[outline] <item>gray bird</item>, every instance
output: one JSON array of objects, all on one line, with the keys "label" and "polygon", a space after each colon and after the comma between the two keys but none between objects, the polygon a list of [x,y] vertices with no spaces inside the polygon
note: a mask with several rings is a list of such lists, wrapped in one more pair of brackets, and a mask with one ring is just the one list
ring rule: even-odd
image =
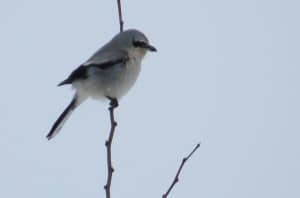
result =
[{"label": "gray bird", "polygon": [[58,84],[58,86],[69,84],[76,90],[75,94],[71,102],[55,122],[47,136],[48,140],[52,139],[60,130],[73,111],[84,101],[89,98],[99,99],[108,98],[113,106],[118,106],[118,99],[119,99],[126,94],[136,81],[141,69],[141,62],[147,51],[151,51],[155,52],[156,48],[149,44],[147,37],[141,32],[137,30],[131,29],[118,34],[110,41],[101,48],[84,63],[81,65],[70,74],[67,79]]}]

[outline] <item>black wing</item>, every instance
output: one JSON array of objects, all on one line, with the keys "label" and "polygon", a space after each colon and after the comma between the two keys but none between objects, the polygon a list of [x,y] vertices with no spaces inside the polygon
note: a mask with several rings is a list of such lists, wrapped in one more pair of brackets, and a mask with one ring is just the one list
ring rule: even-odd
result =
[{"label": "black wing", "polygon": [[82,65],[80,66],[71,73],[67,79],[66,79],[57,85],[60,86],[67,84],[71,84],[76,80],[83,80],[87,78],[88,76],[87,71],[89,67],[96,67],[103,70],[106,70],[115,65],[121,63],[126,63],[127,60],[128,62],[128,58],[122,58],[114,60],[113,60],[102,63],[101,64],[93,63],[86,65]]},{"label": "black wing", "polygon": [[57,85],[60,86],[67,84],[70,84],[76,80],[81,79],[86,79],[87,77],[87,68],[85,66],[81,65],[70,74],[69,77]]},{"label": "black wing", "polygon": [[114,60],[109,61],[99,64],[95,63],[91,63],[86,66],[91,67],[96,67],[103,70],[106,70],[115,65],[120,63],[124,63],[125,64],[128,60],[127,56],[126,58],[124,57],[125,58],[121,58]]}]

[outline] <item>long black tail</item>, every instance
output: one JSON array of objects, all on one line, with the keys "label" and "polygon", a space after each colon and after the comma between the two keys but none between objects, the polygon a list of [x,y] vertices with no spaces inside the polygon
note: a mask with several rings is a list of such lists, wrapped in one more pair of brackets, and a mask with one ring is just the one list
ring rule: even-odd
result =
[{"label": "long black tail", "polygon": [[55,122],[50,131],[46,136],[48,140],[52,139],[55,135],[59,133],[60,130],[64,124],[70,116],[73,111],[79,104],[77,101],[77,96],[75,95],[71,102],[59,117]]}]

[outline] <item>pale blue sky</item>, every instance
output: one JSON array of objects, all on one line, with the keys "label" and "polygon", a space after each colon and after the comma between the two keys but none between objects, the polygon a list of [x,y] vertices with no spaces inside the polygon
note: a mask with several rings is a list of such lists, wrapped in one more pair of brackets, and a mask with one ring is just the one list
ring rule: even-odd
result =
[{"label": "pale blue sky", "polygon": [[[170,184],[182,158],[201,140],[202,146],[186,166],[179,182],[170,196],[174,198],[190,197],[233,198],[296,198],[300,197],[300,134],[300,96],[299,92],[300,78],[300,51],[299,0],[255,0],[249,1],[227,0],[149,1],[133,0],[123,2],[125,28],[137,28],[145,33],[158,50],[157,54],[149,53],[144,62],[141,74],[136,85],[120,103],[116,116],[119,123],[113,145],[113,160],[116,171],[113,178],[112,197],[160,197]],[[1,77],[0,150],[1,161],[0,170],[0,197],[49,197],[97,198],[106,196],[103,189],[106,179],[106,160],[104,143],[109,131],[107,104],[91,100],[79,107],[55,139],[49,143],[45,137],[54,121],[71,99],[73,92],[69,87],[55,87],[59,82],[115,34],[119,30],[116,1],[69,1],[10,0],[0,2],[0,48],[2,73]]]}]

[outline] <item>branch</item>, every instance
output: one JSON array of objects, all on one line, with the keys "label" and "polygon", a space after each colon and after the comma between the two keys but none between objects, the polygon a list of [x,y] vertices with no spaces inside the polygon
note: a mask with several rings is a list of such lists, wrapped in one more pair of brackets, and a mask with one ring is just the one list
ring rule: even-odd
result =
[{"label": "branch", "polygon": [[118,100],[114,98],[109,98],[110,100],[110,107],[108,108],[110,115],[111,126],[110,133],[108,139],[105,143],[105,145],[107,149],[107,165],[108,171],[107,182],[105,186],[104,186],[106,193],[106,198],[110,198],[110,191],[112,179],[112,175],[114,170],[112,165],[111,148],[112,143],[116,126],[117,126],[117,123],[114,118],[114,110],[117,106],[118,108]]},{"label": "branch", "polygon": [[[108,97],[108,98],[110,101],[110,107],[108,108],[110,115],[111,126],[110,133],[108,139],[105,143],[105,145],[107,149],[107,167],[108,171],[107,182],[104,188],[106,192],[106,198],[111,198],[111,193],[110,191],[111,189],[112,175],[114,171],[112,164],[112,160],[111,153],[112,153],[111,148],[115,130],[117,123],[114,118],[114,109],[118,107],[118,100],[114,98]],[[117,0],[118,8],[119,19],[120,27],[120,32],[123,32],[123,25],[124,23],[122,17],[121,0]]]},{"label": "branch", "polygon": [[195,147],[190,154],[182,159],[181,165],[180,165],[175,177],[172,183],[165,194],[162,195],[162,198],[167,198],[167,197],[175,185],[179,180],[179,176],[185,164],[194,153],[200,146],[200,143],[198,143]]},{"label": "branch", "polygon": [[118,8],[119,20],[120,28],[120,32],[123,32],[123,28],[124,22],[122,18],[122,11],[121,4],[121,0],[117,0]]}]

